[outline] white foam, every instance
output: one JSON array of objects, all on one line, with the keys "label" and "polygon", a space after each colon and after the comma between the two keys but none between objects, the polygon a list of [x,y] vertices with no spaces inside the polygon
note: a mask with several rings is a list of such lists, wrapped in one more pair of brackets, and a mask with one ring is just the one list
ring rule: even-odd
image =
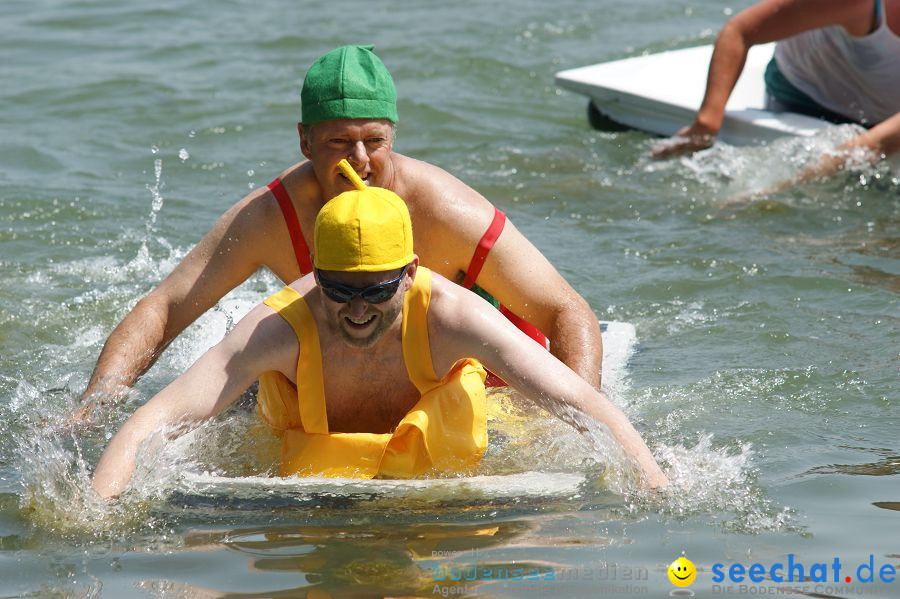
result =
[{"label": "white foam", "polygon": [[657,459],[668,465],[666,472],[670,482],[666,504],[660,509],[664,513],[683,517],[690,514],[706,513],[715,514],[713,520],[723,520],[722,525],[731,530],[755,533],[765,530],[779,530],[792,526],[792,514],[788,508],[776,509],[758,486],[753,483],[756,473],[753,463],[754,452],[750,443],[729,447],[714,447],[712,434],[703,434],[693,447],[678,445],[662,445],[656,449]]},{"label": "white foam", "polygon": [[603,345],[602,384],[605,391],[609,394],[613,394],[621,389],[623,385],[628,362],[634,353],[636,341],[636,331],[634,326],[629,323],[612,321],[600,324],[606,324],[606,330],[602,335]]},{"label": "white foam", "polygon": [[841,125],[826,128],[811,137],[784,137],[756,146],[736,147],[720,142],[710,148],[676,160],[659,162],[645,159],[643,169],[648,173],[675,169],[688,178],[716,191],[715,198],[728,204],[731,199],[740,198],[794,178],[806,169],[817,165],[823,157],[839,155],[845,158],[848,170],[860,172],[860,184],[865,185],[869,179],[881,179],[897,186],[899,158],[873,162],[874,157],[861,147],[850,151],[838,150],[839,146],[860,134],[864,130],[856,125]]},{"label": "white foam", "polygon": [[561,472],[527,472],[505,475],[484,475],[456,478],[412,479],[407,480],[387,479],[364,480],[345,478],[301,477],[269,477],[259,476],[237,477],[225,477],[206,472],[188,472],[184,473],[181,482],[182,490],[206,494],[241,493],[255,495],[275,492],[307,495],[322,494],[333,496],[376,495],[382,498],[437,496],[443,499],[466,498],[553,497],[577,495],[581,484],[585,482],[585,476],[579,473]]}]

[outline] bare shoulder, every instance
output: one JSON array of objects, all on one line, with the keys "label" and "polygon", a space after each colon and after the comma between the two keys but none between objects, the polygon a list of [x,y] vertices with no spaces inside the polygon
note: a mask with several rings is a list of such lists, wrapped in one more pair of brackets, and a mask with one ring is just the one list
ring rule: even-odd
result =
[{"label": "bare shoulder", "polygon": [[[234,249],[243,256],[252,257],[254,269],[264,265],[283,281],[291,281],[300,274],[285,216],[277,198],[267,186],[261,186],[250,193],[230,209],[217,225],[224,240],[245,238],[239,249]],[[312,222],[316,216],[314,211],[304,210],[304,206],[316,206],[320,190],[308,162],[296,164],[284,170],[279,177],[294,207],[305,235],[311,238]]]},{"label": "bare shoulder", "polygon": [[299,200],[303,201],[309,198],[317,197],[321,195],[321,188],[315,175],[311,161],[305,160],[293,165],[282,171],[279,178],[295,202]]},{"label": "bare shoulder", "polygon": [[399,154],[393,153],[392,160],[395,170],[395,185],[397,193],[416,209],[433,217],[446,218],[448,214],[472,212],[480,215],[493,213],[493,207],[487,199],[473,188],[449,172],[433,164]]},{"label": "bare shoulder", "polygon": [[459,333],[471,333],[473,323],[477,321],[495,320],[499,313],[494,307],[476,294],[454,283],[437,273],[432,273],[431,297],[428,310],[429,330],[433,325],[436,331]]},{"label": "bare shoulder", "polygon": [[447,277],[454,278],[465,272],[477,244],[489,226],[494,214],[494,207],[477,191],[448,172],[434,165],[397,154],[392,159],[395,166],[394,191],[405,200],[409,208],[413,229],[415,246],[423,264]]},{"label": "bare shoulder", "polygon": [[225,339],[234,349],[244,350],[249,353],[264,346],[270,346],[278,344],[290,326],[283,318],[279,317],[277,311],[261,301],[243,317],[239,321]]},{"label": "bare shoulder", "polygon": [[260,303],[247,314],[224,339],[222,344],[226,352],[237,360],[241,368],[251,369],[256,375],[268,370],[280,371],[293,380],[299,348],[299,342],[291,325],[274,309],[264,303]]},{"label": "bare shoulder", "polygon": [[255,189],[242,198],[228,210],[218,224],[229,225],[233,223],[241,223],[253,227],[273,219],[277,214],[278,208],[277,203],[267,187],[263,186]]},{"label": "bare shoulder", "polygon": [[266,257],[272,250],[272,233],[277,206],[266,188],[259,188],[249,193],[226,210],[215,222],[210,229],[160,286],[168,296],[175,298],[181,306],[202,307],[192,318],[196,316],[249,276],[260,266],[266,263]]},{"label": "bare shoulder", "polygon": [[289,287],[294,290],[309,303],[313,303],[310,294],[316,286],[315,278],[312,273],[309,273],[291,282],[288,286]]},{"label": "bare shoulder", "polygon": [[[238,333],[239,343],[244,343],[252,339],[256,344],[271,345],[282,344],[286,341],[292,341],[296,345],[296,335],[287,319],[279,314],[278,310],[265,301],[259,303],[238,322],[232,331]],[[307,298],[315,286],[315,280],[312,274],[308,274],[297,279],[269,298],[284,292],[288,289],[295,291],[297,295]]]},{"label": "bare shoulder", "polygon": [[431,276],[431,294],[429,304],[429,317],[433,314],[437,316],[454,310],[466,303],[464,294],[472,294],[469,291],[450,281],[446,278],[438,273],[432,271]]},{"label": "bare shoulder", "polygon": [[442,376],[461,357],[467,353],[467,348],[471,346],[470,335],[474,327],[469,323],[477,317],[479,306],[470,303],[467,295],[475,295],[469,291],[451,282],[437,273],[432,274],[431,296],[428,307],[427,326],[435,372]]},{"label": "bare shoulder", "polygon": [[[284,220],[276,198],[267,185],[261,185],[246,195],[226,212],[217,224],[218,227],[236,226],[265,235],[271,235],[275,224]],[[285,187],[299,195],[311,173],[306,163],[298,163],[282,171],[278,178]]]},{"label": "bare shoulder", "polygon": [[529,355],[534,359],[532,349],[541,351],[536,355],[546,353],[519,331],[495,308],[479,296],[437,275],[432,284],[432,296],[428,316],[428,329],[433,364],[436,373],[446,373],[460,358],[475,358],[493,371],[505,364],[508,365],[515,355]]}]

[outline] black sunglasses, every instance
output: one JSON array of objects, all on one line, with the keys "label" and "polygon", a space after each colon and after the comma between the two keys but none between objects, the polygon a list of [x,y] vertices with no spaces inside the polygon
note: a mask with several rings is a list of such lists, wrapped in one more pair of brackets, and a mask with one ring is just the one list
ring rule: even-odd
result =
[{"label": "black sunglasses", "polygon": [[385,302],[395,295],[402,280],[406,273],[409,266],[408,263],[402,270],[398,277],[388,281],[367,286],[363,288],[352,287],[328,280],[321,275],[321,271],[316,268],[316,279],[324,294],[333,301],[339,303],[346,303],[358,296],[370,304],[377,304]]}]

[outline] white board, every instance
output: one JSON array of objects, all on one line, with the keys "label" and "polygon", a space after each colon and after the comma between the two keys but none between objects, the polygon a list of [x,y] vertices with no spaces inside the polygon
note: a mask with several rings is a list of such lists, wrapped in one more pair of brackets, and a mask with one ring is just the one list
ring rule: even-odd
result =
[{"label": "white board", "polygon": [[[312,477],[265,477],[261,476],[233,477],[223,476],[213,473],[189,470],[182,472],[177,491],[195,497],[239,499],[269,498],[325,500],[375,501],[391,498],[402,498],[417,502],[445,504],[463,501],[564,499],[579,495],[581,486],[588,481],[582,472],[540,472],[532,471],[500,475],[484,475],[464,477],[414,479],[359,479]],[[600,321],[604,345],[603,386],[609,392],[619,386],[636,342],[635,327],[629,323]]]},{"label": "white board", "polygon": [[[562,71],[555,75],[556,84],[565,89],[587,96],[600,112],[620,124],[659,135],[670,136],[692,121],[703,99],[712,46],[708,45],[635,57]],[[751,47],[745,67],[726,106],[726,113],[718,138],[733,145],[746,145],[767,141],[784,135],[811,136],[830,124],[821,120],[793,113],[774,113],[764,109],[765,88],[763,73],[775,49],[773,43]]]},{"label": "white board", "polygon": [[579,488],[586,480],[584,474],[567,472],[527,472],[503,475],[488,475],[452,478],[414,479],[362,479],[307,477],[225,477],[212,474],[187,471],[182,474],[181,491],[201,495],[226,495],[231,498],[252,497],[264,492],[267,496],[288,495],[316,498],[343,498],[367,501],[394,498],[443,503],[474,500],[524,498],[531,499],[572,497],[579,494]]}]

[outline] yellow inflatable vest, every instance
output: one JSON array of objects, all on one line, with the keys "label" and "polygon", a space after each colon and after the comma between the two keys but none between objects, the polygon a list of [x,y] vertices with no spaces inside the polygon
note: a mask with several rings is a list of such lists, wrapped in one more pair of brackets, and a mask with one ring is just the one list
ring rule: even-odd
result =
[{"label": "yellow inflatable vest", "polygon": [[433,369],[426,320],[431,291],[431,271],[421,266],[417,269],[415,282],[405,295],[402,312],[402,350],[409,378],[422,396],[391,433],[330,433],[328,429],[320,347],[316,324],[303,297],[289,286],[264,301],[290,324],[301,341],[296,377],[299,389],[279,372],[267,372],[260,377],[258,403],[259,415],[282,440],[282,475],[369,478],[377,476],[403,477],[464,471],[478,464],[487,445],[485,371],[477,360],[469,359],[459,361],[443,379],[438,378]]}]

